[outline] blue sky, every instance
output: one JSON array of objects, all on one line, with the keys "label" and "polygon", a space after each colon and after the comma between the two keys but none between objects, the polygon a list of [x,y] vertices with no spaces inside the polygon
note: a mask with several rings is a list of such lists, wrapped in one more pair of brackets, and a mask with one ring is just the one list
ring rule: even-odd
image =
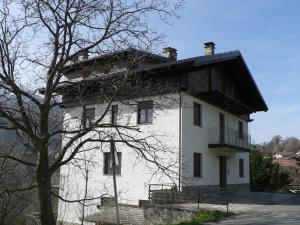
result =
[{"label": "blue sky", "polygon": [[283,1],[279,0],[187,0],[184,9],[179,13],[181,17],[179,20],[174,20],[172,26],[167,26],[167,45],[174,47],[178,50],[178,57],[181,58],[203,55],[203,50],[202,43],[213,40],[216,44],[216,52],[223,52],[237,49],[241,51],[266,102],[269,108],[268,112],[261,112],[251,115],[254,120],[250,125],[252,138],[255,142],[259,143],[270,140],[275,134],[279,134],[283,137],[295,136],[300,139],[300,12],[300,1],[296,0]]}]

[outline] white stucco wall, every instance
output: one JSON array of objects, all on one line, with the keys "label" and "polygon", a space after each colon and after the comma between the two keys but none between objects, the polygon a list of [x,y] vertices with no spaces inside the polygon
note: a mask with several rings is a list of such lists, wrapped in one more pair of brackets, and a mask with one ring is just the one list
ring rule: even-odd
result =
[{"label": "white stucco wall", "polygon": [[[122,152],[122,172],[117,177],[119,199],[121,203],[133,204],[137,205],[139,199],[148,199],[148,183],[167,183],[178,182],[178,170],[180,127],[180,108],[179,93],[160,97],[152,97],[148,99],[138,99],[134,101],[153,100],[154,104],[154,116],[152,124],[137,125],[137,106],[116,102],[112,104],[118,104],[118,124],[137,126],[141,132],[129,131],[123,131],[136,138],[155,137],[148,140],[150,144],[154,145],[158,151],[156,153],[164,166],[174,164],[173,169],[175,173],[171,173],[173,180],[161,173],[154,164],[147,162],[132,149],[124,144],[116,144],[117,151]],[[219,126],[219,112],[223,113],[225,117],[225,126],[238,130],[238,121],[242,121],[245,134],[248,130],[248,123],[235,116],[192,96],[182,93],[182,108],[181,112],[182,122],[181,134],[182,156],[182,186],[219,185],[219,155],[227,155],[227,184],[234,184],[249,183],[249,153],[232,153],[208,148],[208,128]],[[88,198],[97,197],[104,194],[113,195],[112,175],[103,175],[103,153],[111,151],[108,143],[92,143],[81,149],[92,149],[78,155],[75,161],[61,168],[61,184],[60,195],[71,200],[84,197],[85,178],[77,165],[88,167]],[[66,204],[59,201],[59,220],[78,223],[81,215],[82,209],[78,203]],[[79,127],[82,114],[82,106],[65,109],[65,127],[71,130]],[[193,152],[202,153],[202,178],[193,178]],[[193,125],[193,101],[202,104],[202,127]],[[97,200],[88,202],[90,206],[85,209],[85,214],[91,214],[97,211],[96,205],[101,201]],[[106,108],[106,104],[87,105],[96,108],[96,120]],[[244,178],[239,177],[239,158],[244,159],[245,165]],[[110,115],[109,111],[102,123],[110,123]],[[87,137],[98,137],[98,133],[91,133]],[[106,130],[105,134],[114,135],[114,131]],[[89,164],[85,166],[82,159],[89,159]],[[63,141],[63,146],[69,140],[65,137]]]},{"label": "white stucco wall", "polygon": [[[224,151],[208,148],[208,128],[219,127],[219,113],[223,113],[225,116],[225,127],[229,127],[238,130],[238,121],[243,122],[244,133],[248,133],[248,122],[244,121],[230,113],[189,95],[182,93],[182,148],[183,155],[182,159],[183,165],[183,186],[215,185],[219,185],[219,160],[218,156],[223,155],[227,157],[227,184],[236,184],[249,183],[249,153],[229,153],[228,151]],[[193,152],[202,153],[202,177],[193,177]],[[193,123],[193,103],[196,102],[202,104],[202,126],[195,126]],[[239,159],[244,159],[244,177],[239,177]]]},{"label": "white stucco wall", "polygon": [[[121,175],[116,176],[120,203],[133,204],[137,205],[139,199],[148,199],[148,183],[166,183],[177,182],[176,178],[178,170],[179,120],[178,94],[160,97],[152,97],[154,108],[154,112],[153,123],[140,125],[137,124],[137,105],[131,106],[117,102],[113,102],[113,104],[118,104],[118,124],[122,125],[137,126],[141,132],[122,130],[126,133],[135,138],[147,138],[150,145],[154,147],[155,153],[160,160],[160,164],[169,165],[174,164],[172,169],[175,173],[170,174],[176,179],[171,180],[168,176],[164,175],[154,164],[146,161],[131,148],[123,144],[117,143],[116,148],[118,152],[122,152],[122,162]],[[108,143],[95,143],[87,145],[84,149],[93,149],[78,155],[76,160],[61,169],[61,184],[60,195],[71,200],[84,197],[84,191],[85,179],[82,172],[75,166],[80,164],[84,168],[84,163],[80,158],[88,159],[90,162],[88,166],[88,197],[93,198],[104,194],[113,195],[113,187],[112,176],[103,174],[104,163],[103,162],[103,152],[110,152],[110,147]],[[58,220],[72,222],[79,222],[78,217],[81,217],[81,206],[77,203],[67,204],[61,201],[59,203]],[[80,124],[80,120],[82,113],[82,107],[74,107],[65,110],[65,126],[69,129],[74,129]],[[86,107],[95,107],[96,111],[96,120],[106,108],[106,104],[87,105]],[[101,201],[97,200],[88,203],[95,203],[87,208],[85,214],[90,214],[97,211],[96,206]],[[108,112],[104,119],[103,123],[109,123],[111,114]],[[91,133],[86,137],[97,137],[97,133]],[[69,140],[64,137],[63,146]],[[105,131],[113,135],[115,131]],[[136,99],[136,101],[146,100],[148,99]]]}]

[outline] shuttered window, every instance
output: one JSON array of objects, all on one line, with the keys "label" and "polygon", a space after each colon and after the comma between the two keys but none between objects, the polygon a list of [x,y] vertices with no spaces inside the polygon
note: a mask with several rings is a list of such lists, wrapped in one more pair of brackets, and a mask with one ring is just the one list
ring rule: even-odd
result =
[{"label": "shuttered window", "polygon": [[138,105],[138,124],[141,124],[152,123],[153,119],[153,101],[146,101],[142,102],[139,102]]},{"label": "shuttered window", "polygon": [[[111,156],[111,152],[105,152],[104,155],[104,174],[107,175],[111,175],[113,174],[112,165],[112,161],[111,163],[112,158]],[[119,159],[115,159],[117,163],[118,160],[118,165],[116,165],[116,175],[120,175],[121,173],[121,168],[122,154],[121,152],[117,152],[117,158]]]},{"label": "shuttered window", "polygon": [[82,123],[84,128],[86,128],[91,127],[95,119],[95,108],[88,108],[84,107],[83,110],[83,119]]},{"label": "shuttered window", "polygon": [[118,114],[118,105],[112,105],[111,109],[112,107],[111,114],[111,124],[115,125],[117,124]]},{"label": "shuttered window", "polygon": [[239,177],[244,177],[244,159],[239,159]]},{"label": "shuttered window", "polygon": [[201,126],[202,126],[202,108],[201,104],[194,102],[193,107],[193,111],[194,125]]},{"label": "shuttered window", "polygon": [[238,134],[240,139],[243,139],[244,137],[243,128],[243,124],[240,120],[238,123]]},{"label": "shuttered window", "polygon": [[200,153],[194,153],[194,177],[202,177],[202,154]]}]

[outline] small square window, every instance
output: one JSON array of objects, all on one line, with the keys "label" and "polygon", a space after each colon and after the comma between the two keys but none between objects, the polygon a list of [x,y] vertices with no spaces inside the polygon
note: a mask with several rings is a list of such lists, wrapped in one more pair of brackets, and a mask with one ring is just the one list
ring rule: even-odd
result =
[{"label": "small square window", "polygon": [[194,102],[193,107],[194,121],[194,125],[201,126],[202,126],[202,108],[201,104]]},{"label": "small square window", "polygon": [[84,106],[83,111],[83,127],[86,128],[91,127],[95,119],[95,108],[85,108]]},{"label": "small square window", "polygon": [[[104,155],[104,174],[107,175],[112,175],[113,173],[112,165],[112,161],[111,152],[105,152]],[[117,159],[115,159],[116,161],[116,175],[120,175],[121,173],[121,168],[122,154],[121,152],[117,152]]]},{"label": "small square window", "polygon": [[153,122],[153,101],[145,101],[143,102],[139,102],[138,105],[138,124],[142,124],[151,123]]}]

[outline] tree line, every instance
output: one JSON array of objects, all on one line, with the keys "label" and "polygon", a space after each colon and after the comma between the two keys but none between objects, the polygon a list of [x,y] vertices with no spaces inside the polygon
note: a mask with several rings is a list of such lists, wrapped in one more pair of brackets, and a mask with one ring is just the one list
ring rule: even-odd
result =
[{"label": "tree line", "polygon": [[265,142],[260,145],[263,152],[267,153],[286,152],[293,153],[297,153],[299,150],[300,152],[300,141],[299,139],[295,137],[291,137],[283,138],[279,135],[275,135],[269,142]]}]

